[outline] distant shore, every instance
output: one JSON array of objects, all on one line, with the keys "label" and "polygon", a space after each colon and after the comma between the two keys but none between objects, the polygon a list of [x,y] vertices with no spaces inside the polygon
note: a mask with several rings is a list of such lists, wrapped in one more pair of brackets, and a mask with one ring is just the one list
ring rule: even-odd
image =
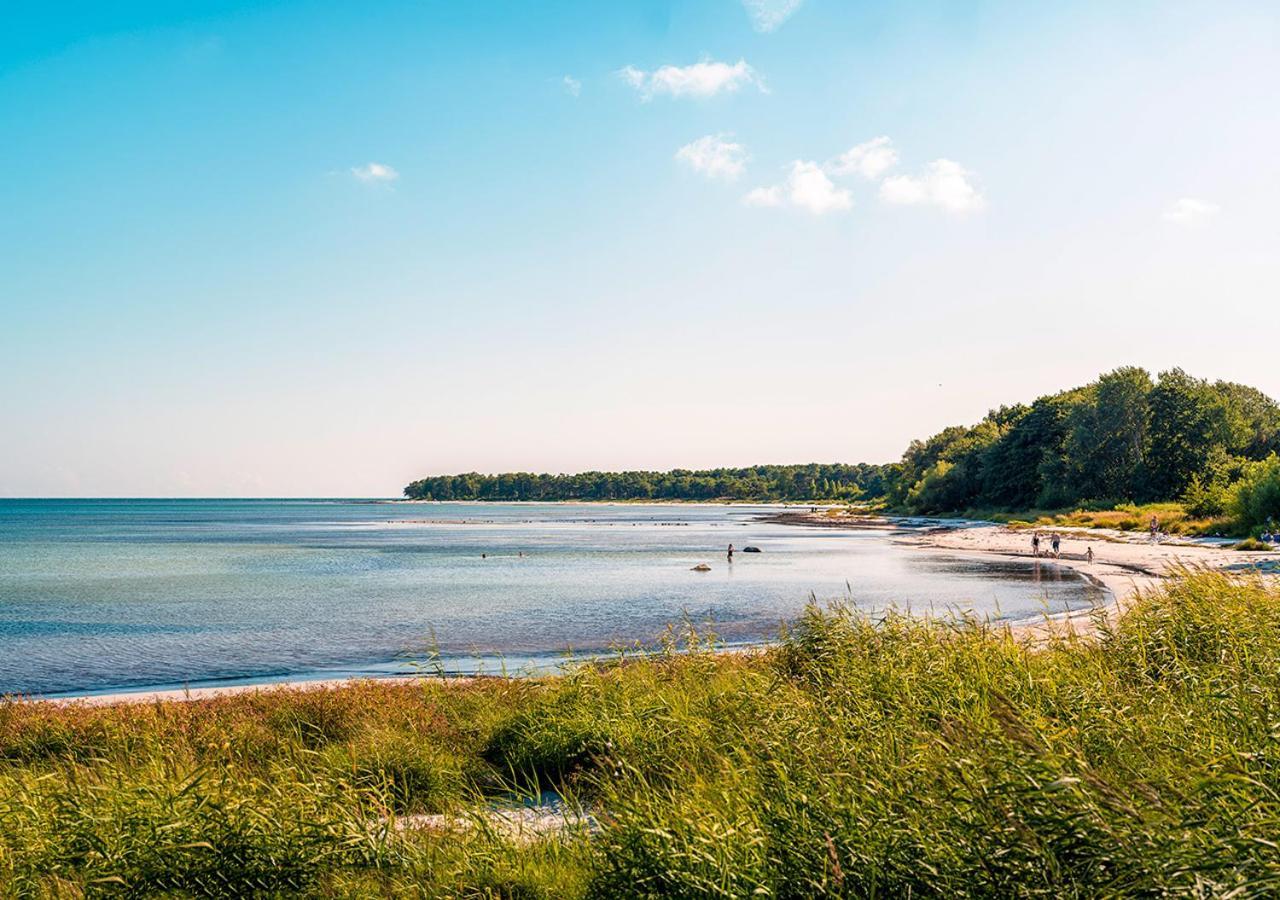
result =
[{"label": "distant shore", "polygon": [[[383,503],[437,505],[464,504],[487,505],[552,505],[633,506],[637,505],[652,506],[729,506],[774,507],[786,509],[812,508],[815,504],[793,500],[701,499],[657,498],[613,499],[536,499],[532,500],[471,498],[446,500],[407,498],[402,497],[372,500],[368,502]],[[816,504],[820,509],[842,508],[832,501]]]}]

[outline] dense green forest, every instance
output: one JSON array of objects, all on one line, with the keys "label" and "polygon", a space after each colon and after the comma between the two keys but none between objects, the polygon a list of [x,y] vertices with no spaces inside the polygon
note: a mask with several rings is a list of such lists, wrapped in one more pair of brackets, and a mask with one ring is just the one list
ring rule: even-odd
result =
[{"label": "dense green forest", "polygon": [[885,495],[888,467],[868,464],[807,464],[803,465],[762,465],[736,469],[606,472],[559,474],[505,473],[492,476],[472,473],[424,478],[405,487],[404,495],[411,499],[442,500],[754,500],[765,501],[827,499],[834,500],[877,499]]},{"label": "dense green forest", "polygon": [[412,482],[404,491],[408,498],[442,500],[858,500],[883,502],[890,510],[922,514],[954,514],[977,511],[1111,507],[1123,503],[1181,501],[1195,517],[1232,519],[1242,529],[1257,529],[1280,517],[1280,405],[1255,388],[1224,381],[1209,382],[1175,368],[1154,378],[1142,368],[1124,367],[1101,376],[1093,383],[1042,397],[1029,404],[1001,405],[972,427],[951,426],[925,440],[912,441],[899,463],[776,465],[695,471],[560,474],[443,475]]},{"label": "dense green forest", "polygon": [[1124,502],[1182,501],[1194,515],[1209,517],[1230,515],[1251,525],[1265,524],[1267,516],[1280,516],[1280,468],[1275,455],[1280,449],[1280,407],[1260,391],[1243,385],[1197,379],[1176,368],[1153,379],[1144,369],[1129,367],[1107,373],[1091,384],[1040,398],[1031,404],[1000,407],[972,427],[950,427],[923,441],[913,441],[887,482],[889,506],[921,513],[1065,508],[1086,505],[1102,508]]}]

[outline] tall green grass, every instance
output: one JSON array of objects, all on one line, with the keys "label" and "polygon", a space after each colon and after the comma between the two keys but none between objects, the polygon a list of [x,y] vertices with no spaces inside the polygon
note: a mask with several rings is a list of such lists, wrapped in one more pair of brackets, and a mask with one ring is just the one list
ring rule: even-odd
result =
[{"label": "tall green grass", "polygon": [[[930,622],[894,614],[873,622],[847,607],[812,607],[764,654],[711,653],[701,638],[653,658],[575,669],[560,678],[401,685],[369,683],[328,691],[274,691],[208,701],[103,708],[0,705],[0,894],[47,897],[111,894],[544,897],[1079,896],[1270,896],[1280,891],[1280,591],[1263,579],[1191,572],[1137,601],[1125,616],[1089,638],[1064,633],[1032,648],[1002,629],[973,621]],[[527,842],[486,826],[486,810],[552,787],[592,814],[597,827]],[[444,814],[429,828],[398,827],[424,813]]]}]

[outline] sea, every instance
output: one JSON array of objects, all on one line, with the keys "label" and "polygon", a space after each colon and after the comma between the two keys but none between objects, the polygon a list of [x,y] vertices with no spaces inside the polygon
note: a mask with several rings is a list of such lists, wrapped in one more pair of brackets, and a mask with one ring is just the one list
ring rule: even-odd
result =
[{"label": "sea", "polygon": [[922,615],[971,616],[997,621],[1030,620],[1107,601],[1106,591],[1066,568],[909,547],[896,529],[854,531],[770,523],[778,507],[710,504],[416,503],[352,499],[276,500],[0,500],[0,694],[71,696],[125,691],[428,672],[514,674],[550,671],[582,658],[640,651],[655,646],[669,629],[695,628],[728,646],[768,642],[809,603],[850,603],[873,615],[895,608]]}]

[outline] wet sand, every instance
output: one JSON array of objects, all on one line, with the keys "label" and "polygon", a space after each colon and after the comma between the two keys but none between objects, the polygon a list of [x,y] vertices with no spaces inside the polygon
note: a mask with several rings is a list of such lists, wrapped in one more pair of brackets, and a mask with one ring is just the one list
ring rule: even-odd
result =
[{"label": "wet sand", "polygon": [[476,680],[476,676],[393,676],[374,678],[327,679],[200,687],[185,689],[126,691],[82,696],[13,698],[18,702],[34,702],[65,706],[103,706],[165,702],[182,702],[214,699],[238,695],[284,691],[300,692],[330,690],[344,687],[363,681],[394,684],[405,684],[420,682],[455,685],[470,684]]}]

